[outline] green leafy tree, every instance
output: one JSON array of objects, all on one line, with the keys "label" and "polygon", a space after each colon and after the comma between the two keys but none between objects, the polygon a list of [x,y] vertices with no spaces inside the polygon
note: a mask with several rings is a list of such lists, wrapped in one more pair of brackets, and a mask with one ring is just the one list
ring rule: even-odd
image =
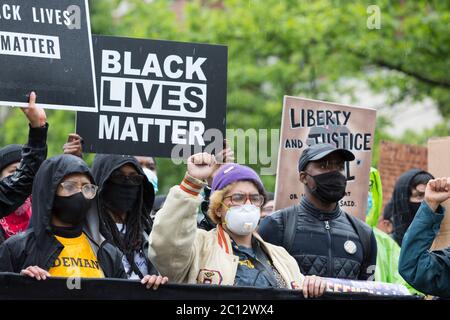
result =
[{"label": "green leafy tree", "polygon": [[[378,142],[385,139],[416,143],[422,143],[432,136],[450,135],[449,121],[450,117],[450,31],[450,2],[437,0],[399,1],[380,0],[376,2],[380,13],[379,28],[373,28],[372,22],[377,20],[376,11],[371,10],[372,1],[317,0],[313,1],[283,0],[257,0],[191,1],[181,7],[179,1],[155,0],[90,0],[93,33],[121,36],[221,44],[228,46],[227,128],[279,128],[280,124],[283,94],[339,102],[336,96],[351,94],[357,89],[344,86],[342,79],[357,79],[368,84],[373,91],[388,95],[388,105],[404,101],[419,102],[430,97],[438,107],[444,123],[426,132],[409,132],[402,137],[391,137],[384,131],[390,124],[386,119],[378,118],[374,149],[374,164],[378,161]],[[52,134],[52,152],[57,152],[73,126],[73,116],[69,113],[49,112]],[[174,166],[168,158],[158,162],[162,191],[166,192],[171,185],[178,183],[184,171],[184,166]],[[24,140],[17,117],[14,112],[0,129],[0,144]],[[263,176],[264,181],[269,190],[274,190],[275,176]]]}]

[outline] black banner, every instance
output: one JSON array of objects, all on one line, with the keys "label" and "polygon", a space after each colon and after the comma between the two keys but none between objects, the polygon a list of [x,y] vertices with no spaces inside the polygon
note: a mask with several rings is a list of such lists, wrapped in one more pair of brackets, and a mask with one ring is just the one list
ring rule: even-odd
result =
[{"label": "black banner", "polygon": [[[303,296],[299,291],[283,289],[262,289],[250,287],[203,285],[167,284],[162,286],[157,290],[149,290],[137,281],[114,279],[75,279],[55,278],[39,281],[31,278],[10,273],[0,273],[0,300],[39,300],[43,299],[62,300],[182,300],[304,300]],[[413,296],[407,296],[377,295],[366,292],[348,292],[344,293],[326,292],[319,300],[416,300],[420,298]]]},{"label": "black banner", "polygon": [[88,0],[1,0],[0,7],[0,105],[15,106],[27,106],[27,94],[34,90],[37,94],[37,105],[45,108],[90,111],[97,111],[94,66],[88,4]]},{"label": "black banner", "polygon": [[[198,150],[203,150],[208,142],[205,138],[205,132],[210,129],[215,129],[223,138],[225,129],[227,74],[227,48],[223,46],[180,42],[98,36],[94,36],[93,40],[100,113],[94,114],[77,112],[77,133],[85,139],[84,152],[105,153],[184,158],[186,156],[173,156],[174,146],[194,147]],[[218,141],[221,149],[223,141]]]}]

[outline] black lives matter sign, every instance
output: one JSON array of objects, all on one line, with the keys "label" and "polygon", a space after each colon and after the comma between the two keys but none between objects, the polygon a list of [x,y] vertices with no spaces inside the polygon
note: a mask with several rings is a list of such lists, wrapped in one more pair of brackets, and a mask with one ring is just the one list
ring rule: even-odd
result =
[{"label": "black lives matter sign", "polygon": [[227,81],[227,48],[223,46],[180,42],[113,37],[93,36],[94,51],[99,99],[99,113],[77,113],[77,133],[81,135],[85,141],[84,152],[90,152],[170,157],[174,146],[203,147],[209,143],[205,139],[205,134],[210,128],[219,131],[224,137],[225,125]]},{"label": "black lives matter sign", "polygon": [[27,106],[27,96],[29,92],[34,90],[37,94],[38,105],[45,108],[73,110],[97,111],[97,106],[94,67],[88,5],[88,0],[1,0],[0,8],[0,105],[15,106]]}]

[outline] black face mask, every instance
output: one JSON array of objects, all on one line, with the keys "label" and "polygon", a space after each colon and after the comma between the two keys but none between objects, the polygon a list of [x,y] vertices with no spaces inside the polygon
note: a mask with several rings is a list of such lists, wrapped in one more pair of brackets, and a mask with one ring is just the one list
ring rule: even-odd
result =
[{"label": "black face mask", "polygon": [[316,186],[315,189],[309,189],[312,195],[324,202],[331,203],[337,202],[342,199],[345,195],[346,184],[347,180],[344,175],[337,171],[333,171],[313,176],[309,175],[315,182]]},{"label": "black face mask", "polygon": [[410,202],[408,203],[409,211],[411,216],[414,217],[418,210],[421,204],[421,202]]},{"label": "black face mask", "polygon": [[81,225],[84,221],[86,217],[87,212],[90,206],[91,200],[85,198],[81,192],[80,192],[68,197],[63,197],[55,195],[52,212],[54,216],[63,222],[71,225],[76,226]]},{"label": "black face mask", "polygon": [[110,182],[106,182],[104,188],[102,192],[102,196],[107,206],[114,212],[118,211],[121,212],[128,212],[132,210],[136,203],[139,195],[140,186],[124,184],[117,184]]}]

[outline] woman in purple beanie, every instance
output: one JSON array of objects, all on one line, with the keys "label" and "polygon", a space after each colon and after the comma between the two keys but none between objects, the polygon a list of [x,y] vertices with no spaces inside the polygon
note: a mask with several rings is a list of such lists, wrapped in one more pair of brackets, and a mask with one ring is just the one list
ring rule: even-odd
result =
[{"label": "woman in purple beanie", "polygon": [[[305,297],[317,297],[322,295],[326,286],[326,281],[316,276],[306,277],[302,275],[294,258],[288,254],[284,248],[266,243],[255,231],[261,215],[261,208],[265,201],[265,193],[263,183],[255,171],[248,167],[234,163],[219,166],[212,155],[204,153],[191,156],[188,160],[187,172],[181,184],[171,188],[163,207],[156,215],[152,232],[149,238],[149,258],[161,274],[179,283],[248,286],[264,288],[284,288],[302,290]],[[216,224],[216,228],[209,231],[198,229],[196,219],[198,207],[202,200],[199,194],[209,177],[213,177],[208,215]]]}]

